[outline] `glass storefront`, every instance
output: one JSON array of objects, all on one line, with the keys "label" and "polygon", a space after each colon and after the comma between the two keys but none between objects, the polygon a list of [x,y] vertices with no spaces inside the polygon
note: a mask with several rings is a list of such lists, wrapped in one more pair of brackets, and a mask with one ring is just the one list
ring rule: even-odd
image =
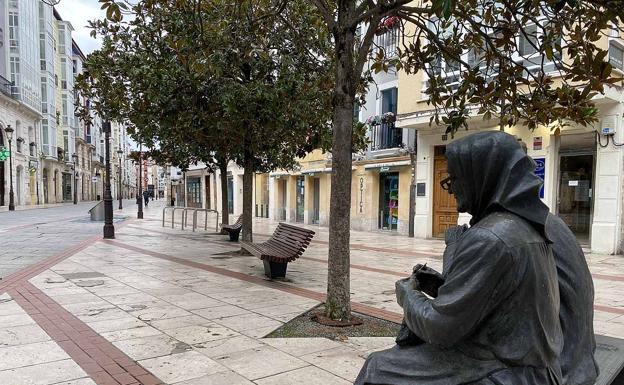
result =
[{"label": "glass storefront", "polygon": [[62,173],[62,187],[63,201],[67,202],[72,201],[72,174],[68,173]]},{"label": "glass storefront", "polygon": [[380,173],[380,209],[379,228],[385,230],[397,230],[398,226],[399,185],[399,174],[395,172],[391,173]]},{"label": "glass storefront", "polygon": [[561,155],[560,162],[560,172],[559,191],[558,214],[575,234],[581,243],[585,243],[589,241],[589,237],[592,213],[593,170],[594,156],[591,154],[577,155]]},{"label": "glass storefront", "polygon": [[305,179],[302,175],[296,178],[296,222],[304,222],[304,214],[305,184]]},{"label": "glass storefront", "polygon": [[199,177],[189,177],[186,184],[187,186],[187,203],[189,207],[200,208],[202,207],[201,181]]}]

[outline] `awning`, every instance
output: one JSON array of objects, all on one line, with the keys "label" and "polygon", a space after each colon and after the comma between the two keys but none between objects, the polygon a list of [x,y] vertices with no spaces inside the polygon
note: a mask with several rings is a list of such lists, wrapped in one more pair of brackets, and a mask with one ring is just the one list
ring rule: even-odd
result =
[{"label": "awning", "polygon": [[302,169],[301,174],[307,175],[305,174],[311,174],[322,173],[331,172],[333,168],[329,167],[327,168],[323,168],[311,169],[303,170]]},{"label": "awning", "polygon": [[286,171],[282,172],[272,172],[268,175],[271,177],[279,177],[292,175],[288,172],[284,172]]},{"label": "awning", "polygon": [[368,169],[372,169],[386,167],[393,167],[410,166],[411,162],[408,160],[403,160],[405,161],[390,162],[382,163],[367,164],[364,168],[368,170]]}]

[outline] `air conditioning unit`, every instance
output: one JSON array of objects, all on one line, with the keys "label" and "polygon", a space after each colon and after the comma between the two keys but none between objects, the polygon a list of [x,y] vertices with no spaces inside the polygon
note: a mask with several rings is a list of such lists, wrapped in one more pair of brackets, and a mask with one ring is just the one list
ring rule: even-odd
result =
[{"label": "air conditioning unit", "polygon": [[607,116],[602,119],[600,133],[603,135],[615,135],[616,131],[617,121],[617,116],[615,115],[610,115],[612,116]]}]

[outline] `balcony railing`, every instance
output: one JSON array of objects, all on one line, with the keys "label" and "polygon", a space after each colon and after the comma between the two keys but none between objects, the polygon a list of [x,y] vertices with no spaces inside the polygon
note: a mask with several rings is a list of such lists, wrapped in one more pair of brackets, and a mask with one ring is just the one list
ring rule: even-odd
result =
[{"label": "balcony railing", "polygon": [[13,97],[12,90],[13,83],[7,79],[1,76],[0,77],[0,92],[10,97]]},{"label": "balcony railing", "polygon": [[371,148],[373,151],[386,149],[397,148],[401,146],[402,142],[402,128],[396,128],[394,123],[382,123],[379,125],[372,127],[371,138]]}]

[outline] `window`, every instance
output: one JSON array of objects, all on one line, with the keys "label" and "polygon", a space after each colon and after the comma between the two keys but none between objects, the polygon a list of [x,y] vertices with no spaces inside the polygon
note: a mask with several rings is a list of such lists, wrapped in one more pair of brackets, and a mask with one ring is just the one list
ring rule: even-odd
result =
[{"label": "window", "polygon": [[18,42],[19,38],[18,35],[19,29],[18,14],[15,12],[9,12],[9,45],[13,53],[18,47]]},{"label": "window", "polygon": [[64,94],[62,96],[62,119],[63,125],[68,125],[68,105],[67,96],[68,95]]},{"label": "window", "polygon": [[609,61],[612,66],[624,72],[624,47],[620,45],[614,41],[610,41],[609,46]]},{"label": "window", "polygon": [[398,96],[397,88],[390,88],[381,92],[382,98],[382,114],[389,112],[396,114],[397,110],[397,94]]},{"label": "window", "polygon": [[48,123],[48,119],[42,119],[42,136],[43,150],[44,154],[49,155],[51,155],[49,139]]},{"label": "window", "polygon": [[518,48],[519,52],[521,56],[528,56],[533,54],[537,52],[535,47],[539,47],[539,43],[537,35],[537,25],[532,25],[524,28],[524,33],[520,33]]},{"label": "window", "polygon": [[61,58],[61,89],[66,90],[67,88],[67,63],[65,58]]}]

